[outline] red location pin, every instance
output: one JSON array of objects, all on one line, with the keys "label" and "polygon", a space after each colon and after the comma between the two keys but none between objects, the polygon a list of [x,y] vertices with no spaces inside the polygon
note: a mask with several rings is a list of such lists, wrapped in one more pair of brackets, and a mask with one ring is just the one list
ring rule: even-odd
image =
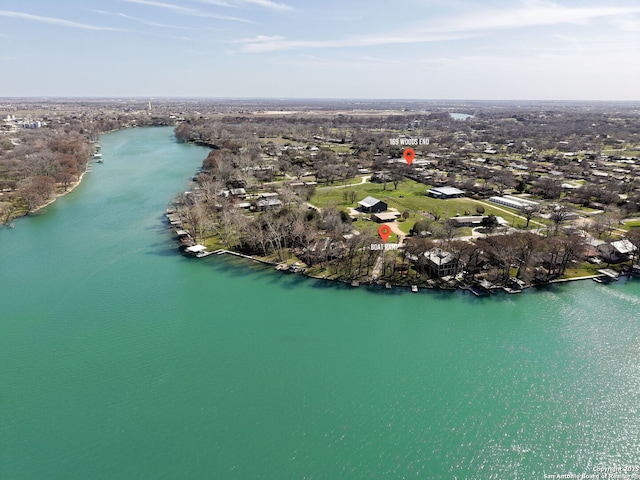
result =
[{"label": "red location pin", "polygon": [[379,227],[378,232],[384,243],[386,243],[391,234],[391,230],[389,226],[385,225],[383,225]]},{"label": "red location pin", "polygon": [[412,148],[408,148],[404,150],[403,155],[408,165],[411,165],[413,160],[415,157],[415,152]]}]

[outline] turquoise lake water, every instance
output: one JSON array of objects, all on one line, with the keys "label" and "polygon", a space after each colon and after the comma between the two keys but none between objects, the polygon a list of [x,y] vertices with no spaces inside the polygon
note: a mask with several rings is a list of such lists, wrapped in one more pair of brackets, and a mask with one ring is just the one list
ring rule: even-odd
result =
[{"label": "turquoise lake water", "polygon": [[350,288],[293,275],[285,275],[240,260],[213,256],[198,260],[178,255],[175,241],[162,220],[169,199],[182,190],[207,153],[205,148],[176,143],[169,128],[123,130],[101,137],[104,164],[95,165],[80,187],[36,216],[17,220],[14,229],[0,228],[0,480],[141,479],[542,479],[546,475],[594,473],[594,467],[640,466],[640,280],[601,285],[589,281],[481,299],[462,293],[426,292],[418,293]]}]

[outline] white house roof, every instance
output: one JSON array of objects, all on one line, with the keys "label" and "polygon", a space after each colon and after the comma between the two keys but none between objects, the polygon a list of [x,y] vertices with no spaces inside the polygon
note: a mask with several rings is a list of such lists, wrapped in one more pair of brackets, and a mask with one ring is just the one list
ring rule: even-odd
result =
[{"label": "white house roof", "polygon": [[397,219],[400,215],[400,213],[398,212],[382,212],[380,213],[375,213],[373,216],[380,221],[384,222],[387,221],[393,221]]},{"label": "white house roof", "polygon": [[282,205],[282,201],[276,198],[269,198],[265,199],[257,200],[256,205],[260,207],[268,207],[278,206]]},{"label": "white house roof", "polygon": [[454,260],[454,256],[450,253],[437,247],[424,253],[424,256],[435,265],[446,265]]},{"label": "white house roof", "polygon": [[196,253],[201,252],[206,250],[206,247],[198,244],[198,245],[191,246],[186,248],[185,250],[188,252],[192,253]]},{"label": "white house roof", "polygon": [[634,252],[636,248],[629,240],[625,239],[617,241],[611,243],[611,246],[617,250],[621,254],[628,254]]},{"label": "white house roof", "polygon": [[454,187],[444,186],[446,187],[436,187],[431,189],[430,191],[433,192],[448,196],[453,195],[463,195],[465,192],[461,190]]},{"label": "white house roof", "polygon": [[369,196],[364,199],[358,202],[358,204],[364,207],[371,207],[375,205],[381,201],[371,196]]}]

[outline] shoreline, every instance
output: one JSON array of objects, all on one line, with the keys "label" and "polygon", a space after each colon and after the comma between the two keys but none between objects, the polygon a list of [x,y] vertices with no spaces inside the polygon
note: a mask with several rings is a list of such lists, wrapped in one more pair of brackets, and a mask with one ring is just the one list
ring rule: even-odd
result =
[{"label": "shoreline", "polygon": [[[387,285],[390,285],[393,290],[406,290],[411,293],[413,285],[403,285],[386,282],[367,281],[365,282],[356,281],[357,285],[347,280],[335,279],[319,276],[309,274],[304,271],[293,272],[286,270],[281,270],[276,268],[281,274],[290,273],[298,273],[308,278],[333,283],[337,283],[356,288],[360,286],[384,288],[388,289]],[[507,291],[501,286],[496,289],[501,291],[506,294],[514,294],[521,293],[527,290],[547,287],[556,284],[560,284],[587,280],[591,280],[604,276],[600,274],[568,278],[563,278],[551,280],[547,282],[533,285],[527,285],[520,290],[512,291]],[[248,255],[224,249],[220,249],[209,253],[219,255],[228,254],[234,257],[246,260],[266,266],[279,266],[277,262],[268,261]],[[448,291],[452,292],[457,291],[468,292],[471,285],[458,285],[454,287],[444,288],[436,284],[432,286],[417,285],[418,289],[432,291],[436,290],[441,291]],[[490,296],[494,294],[493,291],[482,296]]]},{"label": "shoreline", "polygon": [[[31,211],[15,217],[11,217],[5,222],[8,226],[14,219],[26,217],[39,212],[54,203],[59,198],[67,195],[77,188],[81,183],[86,173],[91,172],[90,167],[94,165],[93,157],[90,157],[83,172],[79,175],[78,179],[69,186],[66,191],[60,192],[54,195],[43,204],[37,207]],[[135,126],[122,126],[106,131],[98,133],[98,137],[108,133],[111,133],[130,128],[138,128]],[[0,223],[1,227],[5,223]]]},{"label": "shoreline", "polygon": [[81,183],[86,173],[90,172],[89,168],[93,164],[89,161],[84,171],[79,175],[78,179],[69,186],[66,191],[61,192],[56,194],[46,202],[42,205],[37,207],[23,216],[28,216],[32,214],[36,213],[42,210],[55,202],[59,198],[67,195],[77,188]]}]

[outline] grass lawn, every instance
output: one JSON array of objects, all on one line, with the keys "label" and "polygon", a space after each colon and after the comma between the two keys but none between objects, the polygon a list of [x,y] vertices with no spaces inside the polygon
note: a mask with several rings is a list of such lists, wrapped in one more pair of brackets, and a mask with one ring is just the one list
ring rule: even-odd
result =
[{"label": "grass lawn", "polygon": [[577,211],[580,212],[587,214],[595,214],[602,213],[602,210],[596,209],[575,204],[573,204],[569,205]]},{"label": "grass lawn", "polygon": [[[436,199],[426,196],[426,192],[430,187],[411,180],[405,180],[399,183],[397,190],[394,189],[393,183],[388,182],[385,190],[382,184],[369,182],[344,189],[326,189],[318,188],[312,198],[311,203],[321,208],[328,205],[333,204],[340,208],[357,207],[357,202],[368,196],[372,196],[386,202],[390,208],[395,208],[401,213],[408,209],[413,214],[421,216],[425,214],[438,214],[442,219],[459,215],[476,215],[476,207],[481,204],[474,199],[464,198],[445,200]],[[511,225],[524,226],[526,221],[496,208],[483,204],[485,215],[492,214],[503,217]],[[355,190],[358,194],[356,201],[352,204],[344,200],[343,196],[344,190]],[[419,218],[412,215],[410,219],[403,223],[401,227],[403,231],[408,231]]]},{"label": "grass lawn", "polygon": [[[374,243],[383,243],[379,235],[379,229],[382,224],[375,222],[371,221],[367,221],[361,218],[356,222],[353,223],[353,228],[364,234],[369,234],[376,239],[375,240]],[[389,237],[386,243],[398,243],[398,235],[392,232]]]},{"label": "grass lawn", "polygon": [[592,264],[588,262],[582,262],[584,263],[578,264],[571,268],[567,268],[563,277],[564,278],[574,278],[586,276],[597,275],[597,270],[605,267],[602,265],[598,265]]},{"label": "grass lawn", "polygon": [[228,248],[224,245],[219,236],[215,235],[211,235],[206,238],[204,242],[204,246],[206,246],[208,251],[214,251],[220,249],[224,249]]},{"label": "grass lawn", "polygon": [[327,148],[331,150],[336,153],[348,153],[352,151],[352,145],[348,143],[342,144],[328,143],[324,143],[319,146]]}]

